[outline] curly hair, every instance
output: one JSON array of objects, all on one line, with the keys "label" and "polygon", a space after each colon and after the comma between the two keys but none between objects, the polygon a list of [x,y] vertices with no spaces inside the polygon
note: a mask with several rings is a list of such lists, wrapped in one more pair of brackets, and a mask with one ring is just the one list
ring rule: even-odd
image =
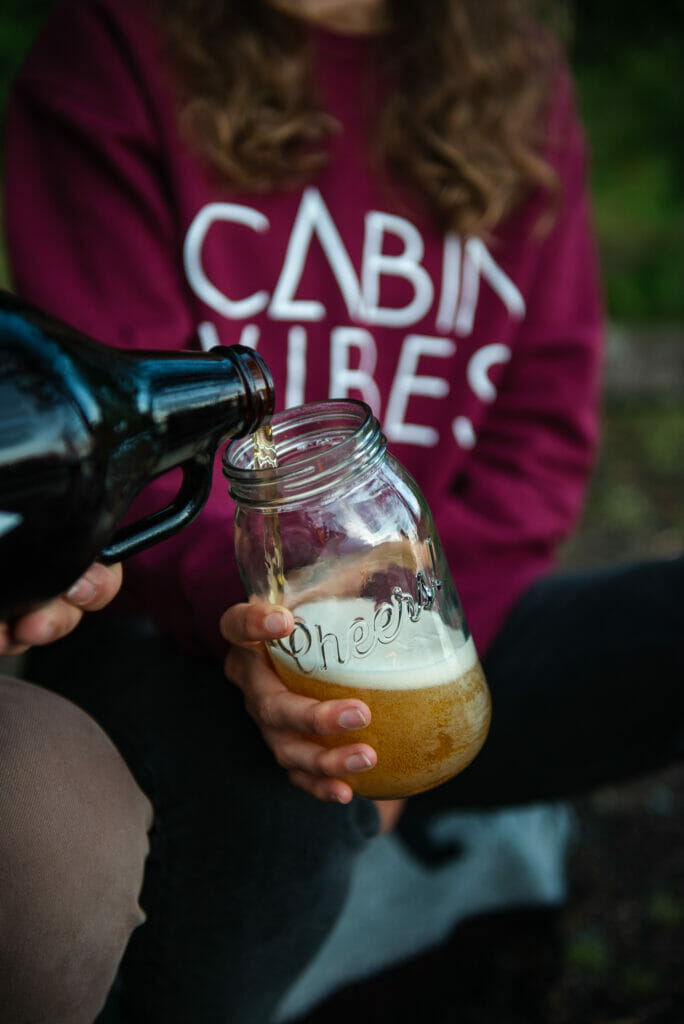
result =
[{"label": "curly hair", "polygon": [[[373,138],[379,163],[410,189],[441,228],[472,234],[486,233],[540,186],[553,199],[557,190],[556,174],[543,157],[545,112],[559,51],[524,0],[430,0],[429,7],[411,0],[386,0],[392,32],[376,39],[377,54],[393,87],[377,118]],[[221,178],[240,190],[257,192],[292,186],[312,176],[327,160],[326,141],[338,128],[333,118],[319,105],[310,78],[305,25],[271,8],[266,0],[161,0],[166,47],[180,87],[181,129]]]}]

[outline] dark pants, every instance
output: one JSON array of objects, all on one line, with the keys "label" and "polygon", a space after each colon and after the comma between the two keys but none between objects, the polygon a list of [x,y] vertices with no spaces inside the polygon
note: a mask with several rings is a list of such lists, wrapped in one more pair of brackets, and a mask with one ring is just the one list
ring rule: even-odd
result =
[{"label": "dark pants", "polygon": [[[71,637],[32,655],[28,676],[82,706],[108,732],[155,811],[141,900],[148,922],[134,931],[101,1022],[110,1024],[264,1024],[280,997],[326,935],[342,907],[354,857],[379,824],[373,803],[357,798],[347,807],[322,804],[292,788],[242,708],[240,691],[228,684],[215,662],[181,656],[146,627],[102,614],[90,617]],[[401,827],[408,839],[427,815],[448,807],[490,807],[577,794],[594,786],[658,768],[681,756],[684,667],[684,559],[638,567],[556,577],[535,585],[513,611],[484,662],[495,706],[491,734],[473,766],[443,786],[411,799]],[[66,815],[61,822],[72,875],[124,878],[128,909],[138,895],[145,825],[144,798],[131,810],[91,762],[94,752],[84,751],[80,768],[55,785],[54,800],[61,801],[65,786],[82,787],[78,772],[102,797],[88,805],[98,829],[129,837],[137,856],[101,862],[101,847]],[[0,751],[0,857],[3,863],[30,858],[37,879],[45,868],[24,831],[15,842],[5,829],[5,802],[21,805],[24,777],[4,762]],[[77,985],[59,1005],[3,1018],[4,1024],[39,1021],[51,1024],[89,1024],[94,983],[80,966],[83,990],[91,1001],[79,1009]],[[53,958],[55,937],[27,939],[17,918],[9,947],[7,976],[31,975],[25,964]],[[69,915],[95,918],[114,972],[122,944],[111,941],[100,909],[78,901]],[[43,889],[39,898],[63,908],[62,893]]]}]

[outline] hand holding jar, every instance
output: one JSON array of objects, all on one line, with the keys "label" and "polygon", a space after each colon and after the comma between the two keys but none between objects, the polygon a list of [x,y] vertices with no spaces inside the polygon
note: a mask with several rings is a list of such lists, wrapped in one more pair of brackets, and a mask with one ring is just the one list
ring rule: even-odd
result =
[{"label": "hand holding jar", "polygon": [[[417,485],[386,450],[386,441],[367,405],[351,401],[330,401],[288,410],[271,421],[278,466],[255,470],[253,445],[248,438],[231,444],[223,463],[236,504],[235,541],[239,568],[250,600],[280,605],[294,616],[293,628],[269,642],[267,651],[278,678],[294,693],[320,707],[321,722],[311,730],[318,744],[331,748],[357,743],[369,745],[377,759],[365,772],[341,776],[354,792],[377,799],[402,797],[438,785],[464,768],[476,755],[486,738],[491,712],[489,693],[430,514]],[[358,731],[327,734],[326,710],[342,698],[370,711],[370,725]]]},{"label": "hand holding jar", "polygon": [[[279,765],[285,769],[292,783],[321,801],[347,804],[353,797],[353,791],[345,779],[349,775],[367,771],[375,765],[377,756],[373,748],[362,739],[371,715],[369,707],[359,700],[345,699],[323,702],[296,694],[289,690],[276,673],[266,650],[266,644],[277,638],[284,639],[294,626],[294,617],[289,610],[262,601],[232,605],[221,618],[221,632],[231,646],[225,662],[225,675],[242,690],[246,707]],[[338,735],[339,746],[328,748],[322,745],[322,736]]]}]

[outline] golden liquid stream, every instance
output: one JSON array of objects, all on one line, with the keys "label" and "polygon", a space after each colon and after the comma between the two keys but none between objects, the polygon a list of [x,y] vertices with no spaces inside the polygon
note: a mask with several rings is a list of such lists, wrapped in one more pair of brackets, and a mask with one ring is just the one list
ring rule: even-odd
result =
[{"label": "golden liquid stream", "polygon": [[[276,511],[264,515],[264,553],[269,602],[273,604],[282,604],[284,599],[284,572],[281,535],[278,515]],[[253,434],[255,469],[278,469],[277,454],[270,424],[265,424]]]}]

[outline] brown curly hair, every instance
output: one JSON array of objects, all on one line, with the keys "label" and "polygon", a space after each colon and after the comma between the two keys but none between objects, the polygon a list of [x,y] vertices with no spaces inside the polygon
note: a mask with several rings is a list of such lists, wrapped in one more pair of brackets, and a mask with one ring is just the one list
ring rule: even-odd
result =
[{"label": "brown curly hair", "polygon": [[[429,6],[410,0],[385,0],[392,33],[376,39],[378,55],[394,87],[378,118],[373,137],[381,165],[410,187],[442,229],[484,234],[514,209],[538,186],[555,196],[557,177],[542,155],[546,105],[558,56],[557,46],[533,18],[532,3],[521,0],[429,0]],[[223,179],[241,190],[260,192],[305,181],[327,161],[326,141],[337,128],[333,118],[317,104],[306,57],[307,35],[304,25],[270,7],[267,0],[161,0],[161,11],[168,52],[181,88],[181,128]]]}]

